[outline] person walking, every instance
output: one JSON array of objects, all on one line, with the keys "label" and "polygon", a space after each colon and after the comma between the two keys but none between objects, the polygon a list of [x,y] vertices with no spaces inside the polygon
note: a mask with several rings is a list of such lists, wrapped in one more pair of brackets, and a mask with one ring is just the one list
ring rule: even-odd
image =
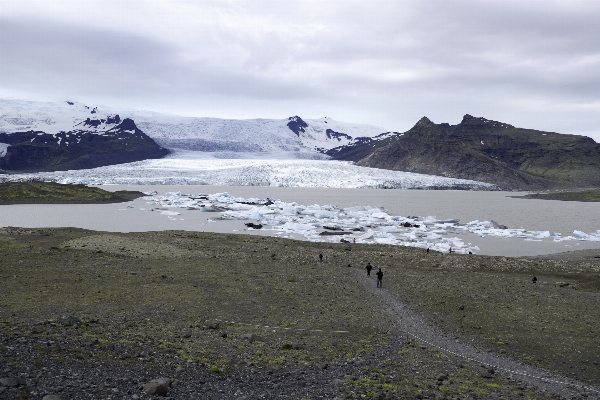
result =
[{"label": "person walking", "polygon": [[383,273],[381,270],[381,268],[380,267],[377,273],[376,272],[377,278],[377,288],[382,288],[382,279],[384,274]]},{"label": "person walking", "polygon": [[323,260],[323,255],[321,252],[319,255],[319,261],[322,262]]},{"label": "person walking", "polygon": [[369,262],[366,267],[367,275],[367,277],[370,277],[370,274],[373,267],[371,266],[370,262]]}]

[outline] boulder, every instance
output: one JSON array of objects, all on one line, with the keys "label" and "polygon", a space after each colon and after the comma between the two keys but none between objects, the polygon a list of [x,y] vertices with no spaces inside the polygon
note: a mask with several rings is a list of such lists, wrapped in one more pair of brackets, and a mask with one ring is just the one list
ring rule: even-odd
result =
[{"label": "boulder", "polygon": [[12,387],[17,387],[21,385],[21,383],[18,378],[6,377],[4,378],[0,378],[0,384],[1,386]]},{"label": "boulder", "polygon": [[168,392],[168,387],[163,384],[156,382],[148,382],[142,386],[142,390],[146,393],[150,395],[166,396]]},{"label": "boulder", "polygon": [[154,379],[148,382],[151,383],[158,383],[164,385],[168,387],[171,387],[173,381],[169,378],[157,378],[159,379]]},{"label": "boulder", "polygon": [[252,333],[241,334],[240,338],[248,340],[249,342],[253,342],[258,341],[264,342],[264,339],[263,339],[259,336]]}]

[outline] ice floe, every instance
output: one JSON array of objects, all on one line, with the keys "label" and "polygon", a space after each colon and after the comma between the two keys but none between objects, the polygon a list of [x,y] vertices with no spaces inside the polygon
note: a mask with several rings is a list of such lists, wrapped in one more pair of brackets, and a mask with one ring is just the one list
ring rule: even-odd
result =
[{"label": "ice floe", "polygon": [[575,240],[580,241],[600,241],[600,230],[590,233],[575,230],[571,235],[565,236],[553,231],[528,231],[524,229],[510,229],[492,220],[484,221],[475,220],[465,223],[453,218],[438,218],[434,216],[408,216],[390,215],[384,207],[369,205],[343,208],[332,205],[301,205],[295,202],[284,202],[279,200],[235,197],[226,192],[211,194],[202,194],[192,195],[179,192],[170,192],[160,195],[155,191],[151,191],[143,198],[152,208],[140,209],[158,211],[172,219],[180,213],[171,209],[176,208],[214,212],[214,218],[208,219],[207,224],[225,220],[257,221],[246,225],[248,230],[259,229],[277,236],[319,242],[376,243],[417,247],[442,252],[475,253],[480,249],[470,243],[465,243],[460,235],[475,234],[481,237],[521,238],[527,241],[551,240],[558,242]]}]

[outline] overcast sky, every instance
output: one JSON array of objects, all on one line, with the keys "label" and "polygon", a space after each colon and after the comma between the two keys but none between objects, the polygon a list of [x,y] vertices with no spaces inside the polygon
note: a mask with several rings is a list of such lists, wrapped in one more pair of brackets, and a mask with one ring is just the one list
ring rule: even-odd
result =
[{"label": "overcast sky", "polygon": [[48,1],[0,0],[0,97],[39,100],[66,100],[187,115],[232,118],[286,118],[295,114],[307,119],[326,116],[342,121],[380,125],[389,130],[406,131],[425,115],[435,122],[459,123],[465,113],[524,127],[557,132],[583,134],[600,141],[600,0],[531,1],[456,0],[374,1],[188,1],[166,0],[132,1]]}]

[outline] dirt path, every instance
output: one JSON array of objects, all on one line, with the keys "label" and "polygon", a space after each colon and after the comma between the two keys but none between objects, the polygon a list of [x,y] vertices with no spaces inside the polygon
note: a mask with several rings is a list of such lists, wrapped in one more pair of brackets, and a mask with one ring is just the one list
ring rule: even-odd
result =
[{"label": "dirt path", "polygon": [[557,395],[568,399],[577,398],[600,399],[600,388],[583,384],[575,380],[553,374],[536,367],[503,357],[493,355],[474,346],[466,343],[464,339],[445,332],[427,322],[424,318],[401,302],[384,288],[380,289],[376,288],[375,279],[365,279],[363,272],[357,272],[357,280],[363,288],[381,303],[381,307],[391,314],[396,322],[394,328],[400,336],[405,336],[421,342],[425,345],[436,348],[470,363],[494,369],[497,375],[534,386],[550,394]]}]

